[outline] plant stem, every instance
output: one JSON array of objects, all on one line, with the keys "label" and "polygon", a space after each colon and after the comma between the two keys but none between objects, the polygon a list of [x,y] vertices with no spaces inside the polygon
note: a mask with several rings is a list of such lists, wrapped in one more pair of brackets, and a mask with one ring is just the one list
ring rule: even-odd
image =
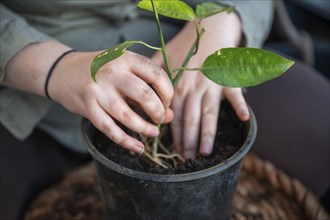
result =
[{"label": "plant stem", "polygon": [[178,71],[186,71],[184,70],[189,71],[198,71],[201,69],[197,67],[196,68],[182,67],[178,68],[177,68],[173,70],[173,72]]},{"label": "plant stem", "polygon": [[182,65],[181,64],[181,68],[178,68],[179,72],[178,73],[172,82],[173,86],[175,87],[177,84],[183,73],[184,69],[193,55],[198,51],[196,49],[200,39],[202,37],[205,32],[205,30],[203,27],[202,29],[197,35],[197,37],[194,43],[191,47]]},{"label": "plant stem", "polygon": [[[158,151],[158,147],[159,137],[157,136],[153,138],[153,143],[152,148],[153,148],[152,152],[152,156],[155,157]],[[160,132],[161,124],[158,124],[157,127],[159,130]]]},{"label": "plant stem", "polygon": [[[153,0],[151,0],[153,10],[156,21],[159,34],[160,38],[161,49],[165,65],[166,71],[171,81],[172,82],[173,82],[173,78],[172,71],[170,67],[167,55],[166,50],[164,39],[160,22],[156,8]],[[153,157],[156,157],[158,150],[159,138],[158,136],[153,139]],[[157,126],[160,131],[161,126],[159,123]]]},{"label": "plant stem", "polygon": [[[176,70],[180,70],[174,80],[173,77],[173,72],[171,68],[170,67],[167,55],[166,50],[164,39],[160,22],[156,8],[153,0],[151,0],[151,2],[154,14],[156,21],[160,39],[161,49],[164,61],[166,71],[171,81],[174,88],[180,78],[184,70],[200,70],[197,68],[186,68],[186,66],[192,56],[197,52],[199,44],[199,41],[203,34],[204,34],[205,30],[204,27],[199,33],[198,26],[198,25],[195,21],[195,25],[197,36],[197,37],[194,43],[187,54],[182,66]],[[158,136],[153,138],[152,149],[152,158],[157,159],[159,154],[158,153],[159,138]],[[156,127],[160,130],[161,126],[159,123]]]},{"label": "plant stem", "polygon": [[[199,26],[196,21],[195,19],[194,22],[194,23],[196,31],[196,35],[197,37],[194,43],[195,47],[195,49],[193,53],[194,56],[197,52],[199,47],[199,44],[201,36],[199,32]],[[205,32],[205,29],[204,30]]]},{"label": "plant stem", "polygon": [[163,49],[159,47],[155,47],[150,45],[146,43],[141,41],[140,44],[141,44],[151,49],[157,50],[160,51]]},{"label": "plant stem", "polygon": [[159,34],[160,38],[161,47],[165,65],[166,70],[171,81],[173,81],[172,71],[169,65],[168,59],[167,56],[165,44],[164,40],[161,26],[158,15],[157,11],[155,7],[154,2],[155,1],[151,0],[152,5],[154,14],[156,21]]}]

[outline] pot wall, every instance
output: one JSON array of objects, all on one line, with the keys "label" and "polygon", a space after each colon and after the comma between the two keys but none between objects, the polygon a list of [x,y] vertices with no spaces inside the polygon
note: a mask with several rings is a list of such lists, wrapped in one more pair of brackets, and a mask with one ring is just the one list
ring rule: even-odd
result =
[{"label": "pot wall", "polygon": [[114,163],[100,153],[94,146],[91,141],[95,129],[88,120],[84,119],[82,129],[87,147],[93,158],[97,167],[98,173],[98,177],[101,193],[103,197],[108,219],[127,219],[138,220],[142,219],[147,220],[151,219],[164,220],[178,219],[183,220],[195,220],[229,219],[231,215],[233,200],[239,176],[242,159],[247,153],[251,147],[256,136],[256,121],[253,113],[251,110],[251,118],[246,127],[247,132],[246,139],[242,147],[231,157],[225,162],[204,170],[192,173],[169,175],[151,174],[132,170]]},{"label": "pot wall", "polygon": [[138,179],[119,173],[108,168],[102,164],[96,161],[99,174],[99,181],[103,197],[106,207],[108,213],[109,219],[155,219],[159,220],[180,219],[198,220],[205,219],[209,220],[214,219],[229,219],[231,212],[232,200],[235,192],[240,170],[240,161],[230,167],[224,171],[205,177],[188,181],[168,182],[157,181]]}]

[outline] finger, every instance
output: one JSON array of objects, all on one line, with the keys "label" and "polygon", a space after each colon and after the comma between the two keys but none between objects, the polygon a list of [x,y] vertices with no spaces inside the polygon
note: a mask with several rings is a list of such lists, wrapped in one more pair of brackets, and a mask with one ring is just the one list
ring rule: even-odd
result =
[{"label": "finger", "polygon": [[165,109],[161,101],[153,89],[137,76],[131,74],[131,75],[127,74],[125,77],[125,81],[118,83],[117,87],[120,92],[124,95],[138,103],[148,116],[156,123],[163,123],[165,116]]},{"label": "finger", "polygon": [[116,97],[113,93],[113,98],[111,102],[110,101],[106,102],[101,105],[105,112],[106,111],[112,117],[128,128],[135,132],[140,133],[147,136],[157,136],[159,133],[159,129],[154,125],[150,123],[145,120],[139,115],[131,109],[129,105],[125,102],[125,100],[120,97]]},{"label": "finger", "polygon": [[245,121],[249,120],[250,116],[248,108],[241,89],[239,88],[225,88],[224,90],[225,96],[231,104],[240,120]]},{"label": "finger", "polygon": [[174,117],[172,122],[171,123],[171,130],[173,141],[174,148],[177,153],[181,155],[182,155],[183,151],[182,152],[183,146],[182,139],[183,119],[183,111],[184,101],[183,97],[177,96],[176,95],[173,99],[172,104],[172,108],[174,113]]},{"label": "finger", "polygon": [[[94,107],[91,111],[90,109],[90,115],[89,119],[96,128],[98,129],[114,142],[126,149],[141,154],[144,152],[144,145],[139,141],[131,137],[124,132],[113,120],[102,108],[98,107]],[[97,105],[97,103],[94,104]]]},{"label": "finger", "polygon": [[154,55],[150,58],[158,64],[158,65],[163,66],[163,57],[161,52],[157,51],[155,54],[154,52]]},{"label": "finger", "polygon": [[201,116],[201,115],[202,93],[191,93],[187,98],[184,108],[184,118],[183,122],[184,126],[183,131],[183,157],[186,159],[195,159],[198,147],[199,134],[200,130],[201,120],[200,122]]},{"label": "finger", "polygon": [[201,135],[200,146],[199,151],[201,155],[206,156],[210,155],[212,152],[214,144],[214,141],[217,129],[219,112],[220,110],[221,94],[221,90],[219,89],[215,89],[211,90],[208,90],[205,94],[203,98],[202,104],[202,108],[201,131]]},{"label": "finger", "polygon": [[174,117],[174,113],[172,109],[168,108],[166,109],[165,110],[165,116],[164,123],[168,123],[172,121]]},{"label": "finger", "polygon": [[[174,114],[173,110],[170,108],[166,108],[165,111],[165,118],[163,123],[165,124],[169,123],[173,120]],[[142,109],[142,108],[137,102],[133,100],[128,98],[127,100],[126,100],[129,105],[129,106],[133,106],[137,109]]]},{"label": "finger", "polygon": [[160,99],[165,107],[169,107],[174,93],[174,90],[171,82],[166,72],[155,62],[148,58],[138,54],[137,53],[134,57],[136,58],[131,67],[133,72],[139,77],[146,82],[152,84],[152,86],[156,91],[156,92],[160,98]]}]

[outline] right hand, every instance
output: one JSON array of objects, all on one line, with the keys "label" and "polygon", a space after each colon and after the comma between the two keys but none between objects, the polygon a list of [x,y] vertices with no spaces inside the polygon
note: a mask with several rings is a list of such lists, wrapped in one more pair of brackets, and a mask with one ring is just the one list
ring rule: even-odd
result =
[{"label": "right hand", "polygon": [[146,57],[126,50],[124,55],[104,65],[97,74],[97,82],[94,82],[90,73],[90,66],[93,59],[99,52],[74,52],[64,57],[55,69],[50,80],[48,89],[50,97],[61,104],[70,111],[81,115],[89,119],[92,123],[97,128],[113,141],[118,144],[127,149],[138,153],[142,153],[144,149],[144,145],[139,141],[128,135],[113,121],[116,120],[131,130],[144,135],[153,137],[159,134],[157,127],[153,124],[145,120],[131,109],[127,102],[131,102],[142,108],[151,119],[157,124],[170,122],[173,117],[173,112],[169,107],[174,93],[172,85],[165,71],[153,61]]},{"label": "right hand", "polygon": [[[176,86],[171,108],[173,109],[175,116],[171,124],[172,135],[174,147],[177,153],[181,154],[186,159],[195,159],[198,153],[203,156],[209,156],[212,152],[216,133],[221,100],[225,98],[230,102],[240,120],[245,121],[249,120],[249,113],[247,105],[240,88],[232,88],[220,86],[208,79],[202,73],[195,71],[191,72],[189,71],[183,73],[182,77]],[[220,13],[203,20],[201,25],[206,31],[199,44],[199,48],[197,52],[191,59],[187,65],[189,67],[197,67],[201,66],[206,58],[215,51],[225,47],[236,47],[240,44],[242,35],[240,19],[235,13]],[[195,26],[192,22],[188,22],[166,45],[170,65],[175,68],[179,67],[182,63],[191,46],[195,40],[196,34]],[[152,59],[161,65],[164,65],[161,53],[157,51]]]}]

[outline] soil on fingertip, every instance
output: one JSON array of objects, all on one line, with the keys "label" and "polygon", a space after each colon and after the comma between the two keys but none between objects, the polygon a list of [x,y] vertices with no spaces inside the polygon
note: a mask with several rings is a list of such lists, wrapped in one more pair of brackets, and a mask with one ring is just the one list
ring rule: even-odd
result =
[{"label": "soil on fingertip", "polygon": [[[206,157],[197,154],[196,159],[178,163],[169,169],[166,169],[159,166],[155,166],[155,164],[142,155],[141,156],[124,149],[107,138],[105,135],[98,131],[96,131],[92,139],[93,143],[96,147],[105,157],[118,164],[134,170],[151,173],[164,174],[179,174],[193,172],[203,170],[224,162],[237,152],[242,145],[246,137],[246,123],[239,120],[231,106],[227,101],[222,101],[221,108],[218,120],[218,127],[212,154]],[[164,146],[171,148],[172,144],[171,132],[169,126],[161,126],[166,130],[161,133],[165,134],[161,136],[161,140]],[[173,165],[173,161],[169,160],[167,162]]]}]

